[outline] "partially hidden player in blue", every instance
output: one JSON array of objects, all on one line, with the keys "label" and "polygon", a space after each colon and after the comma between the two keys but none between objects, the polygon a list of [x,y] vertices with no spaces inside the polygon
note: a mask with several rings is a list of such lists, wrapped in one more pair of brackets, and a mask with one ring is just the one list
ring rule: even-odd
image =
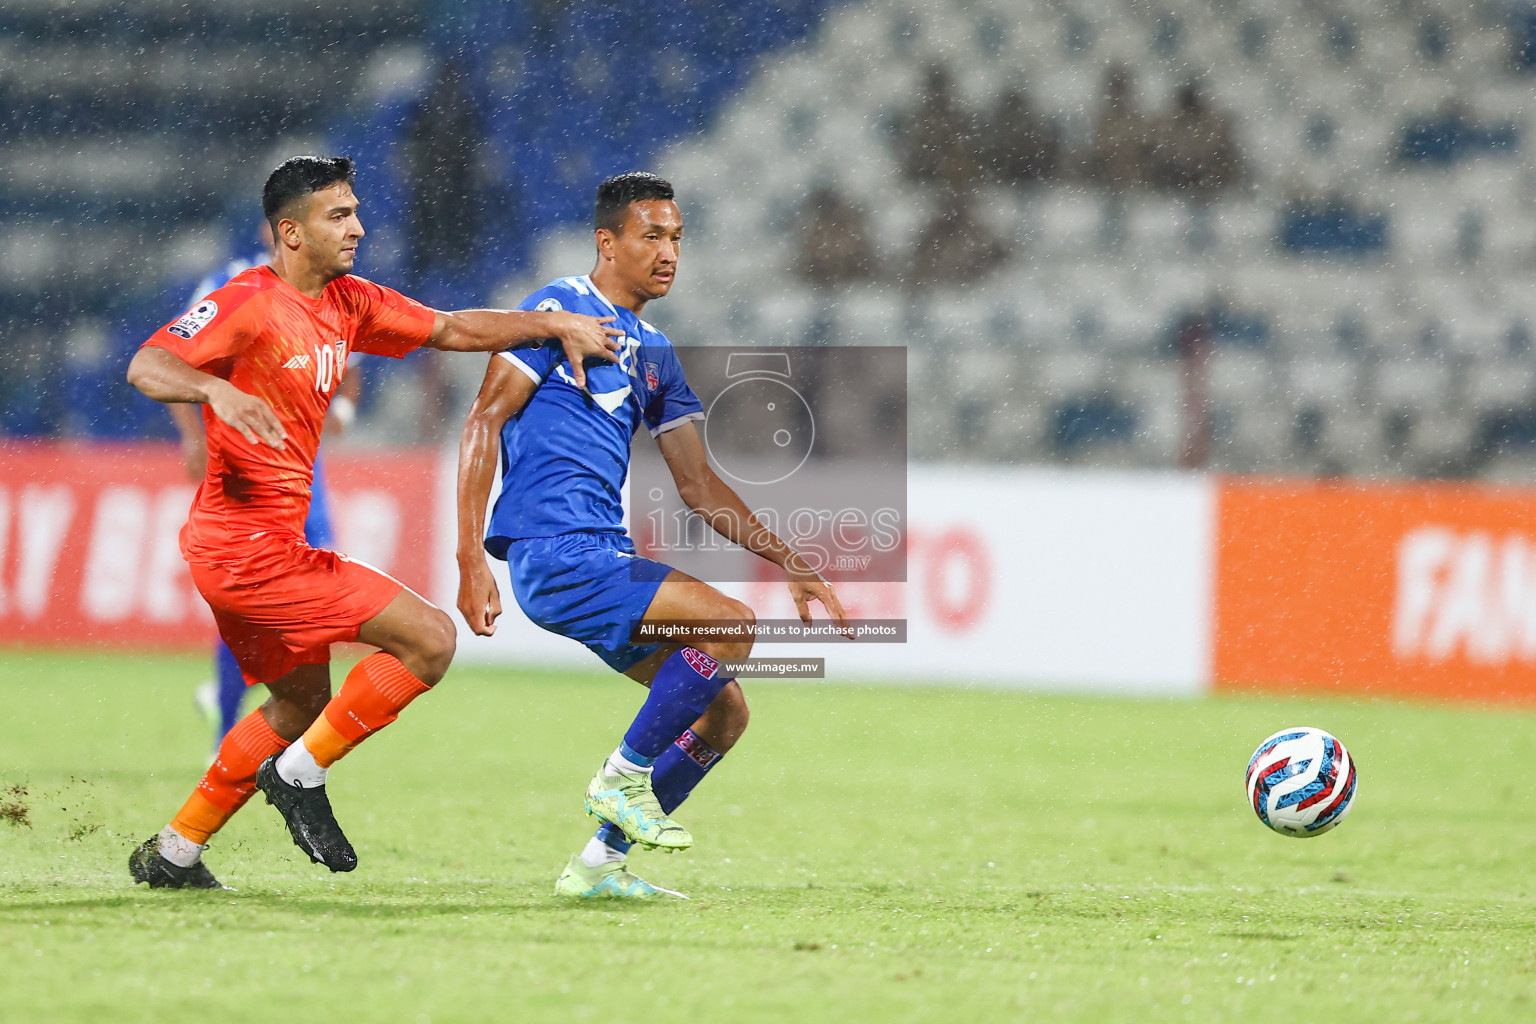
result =
[{"label": "partially hidden player in blue", "polygon": [[[475,634],[492,635],[502,605],[485,554],[506,560],[516,601],[532,622],[584,644],[611,667],[650,688],[640,712],[587,787],[585,808],[604,823],[558,877],[556,894],[576,897],[681,895],[647,883],[628,870],[626,857],[632,844],[677,851],[693,844],[689,832],[668,817],[743,734],[749,715],[740,685],[718,672],[720,660],[744,658],[752,651],[753,610],[709,585],[640,555],[622,526],[621,490],[628,472],[631,439],[642,424],[657,442],[685,503],[723,536],[782,567],[801,618],[810,623],[809,601],[818,600],[840,626],[847,620],[835,592],[799,554],[764,527],[710,467],[696,423],[705,416],[665,335],[638,317],[647,302],[667,295],[677,271],[683,224],[671,184],[650,173],[627,173],[602,182],[594,207],[597,266],[588,276],[558,279],[525,299],[521,309],[560,309],[612,317],[625,334],[619,363],[587,366],[587,388],[576,387],[559,346],[522,348],[493,355],[461,438],[458,480],[459,609]],[[668,643],[635,642],[641,623],[727,622],[726,631],[684,630]],[[500,452],[503,485],[487,524],[485,512]]]},{"label": "partially hidden player in blue", "polygon": [[[216,680],[199,686],[195,694],[195,703],[214,726],[213,749],[216,753],[224,737],[240,719],[241,705],[249,689],[229,648],[216,638],[214,656]],[[196,483],[205,477],[207,453],[202,417],[196,405],[180,403],[166,405],[177,429],[189,474]],[[334,548],[326,474],[317,454],[311,490],[312,498],[305,524],[305,541],[314,548]],[[244,271],[272,261],[272,231],[265,218],[260,222],[259,235],[264,248],[250,259],[235,258],[199,281],[187,309]],[[355,418],[360,375],[353,373],[346,378],[327,411],[327,432],[345,430]]]}]

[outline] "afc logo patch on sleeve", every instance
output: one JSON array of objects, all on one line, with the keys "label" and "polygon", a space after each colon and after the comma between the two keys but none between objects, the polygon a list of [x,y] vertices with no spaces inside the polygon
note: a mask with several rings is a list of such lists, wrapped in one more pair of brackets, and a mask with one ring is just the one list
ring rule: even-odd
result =
[{"label": "afc logo patch on sleeve", "polygon": [[195,305],[185,314],[166,328],[168,332],[184,339],[189,340],[216,317],[218,310],[217,304],[209,299],[204,299]]},{"label": "afc logo patch on sleeve", "polygon": [[553,297],[549,297],[540,302],[536,307],[535,311],[560,311],[564,308],[559,301]]}]

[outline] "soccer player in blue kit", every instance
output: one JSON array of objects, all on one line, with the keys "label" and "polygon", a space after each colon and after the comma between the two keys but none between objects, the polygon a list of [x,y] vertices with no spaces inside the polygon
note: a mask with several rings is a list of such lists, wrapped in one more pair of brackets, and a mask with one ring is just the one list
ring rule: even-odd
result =
[{"label": "soccer player in blue kit", "polygon": [[[847,619],[834,590],[805,559],[762,525],[708,464],[696,423],[705,415],[666,336],[638,317],[645,305],[670,291],[678,264],[683,222],[670,184],[653,174],[633,172],[609,178],[599,186],[595,204],[596,268],[587,276],[558,279],[529,296],[520,308],[612,315],[625,334],[618,364],[587,367],[587,389],[574,384],[559,346],[520,348],[493,355],[461,438],[458,479],[458,607],[475,634],[492,635],[502,606],[485,554],[506,559],[517,604],[539,626],[583,643],[609,666],[650,688],[637,717],[588,785],[585,808],[603,823],[556,880],[558,896],[648,897],[680,894],[649,884],[627,869],[631,844],[672,851],[689,848],[693,837],[669,816],[741,736],[749,714],[740,685],[718,673],[719,661],[749,655],[754,614],[748,606],[668,566],[639,556],[622,526],[621,489],[628,471],[631,438],[642,423],[656,440],[684,502],[723,536],[782,567],[800,617],[810,623],[809,601],[818,601],[841,627]],[[735,623],[727,636],[705,630],[672,634],[679,642],[635,643],[639,623]],[[487,524],[486,509],[500,449],[502,489]]]}]

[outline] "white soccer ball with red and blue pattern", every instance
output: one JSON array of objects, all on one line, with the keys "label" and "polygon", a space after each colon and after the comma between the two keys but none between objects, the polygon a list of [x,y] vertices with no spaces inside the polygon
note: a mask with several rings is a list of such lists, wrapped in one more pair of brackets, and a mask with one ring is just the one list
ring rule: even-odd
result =
[{"label": "white soccer ball with red and blue pattern", "polygon": [[1261,822],[1280,834],[1301,838],[1319,835],[1337,826],[1351,809],[1356,791],[1356,766],[1340,741],[1327,732],[1316,728],[1298,727],[1279,731],[1260,743],[1247,768],[1247,792],[1250,803]]}]

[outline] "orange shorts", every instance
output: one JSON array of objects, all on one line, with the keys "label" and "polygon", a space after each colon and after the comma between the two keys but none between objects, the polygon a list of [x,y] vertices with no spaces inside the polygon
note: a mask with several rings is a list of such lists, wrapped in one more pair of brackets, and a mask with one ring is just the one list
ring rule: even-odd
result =
[{"label": "orange shorts", "polygon": [[190,565],[193,582],[211,608],[220,634],[239,664],[248,685],[272,682],[299,666],[329,663],[331,643],[356,641],[361,625],[378,613],[405,587],[383,572],[332,551],[314,548],[296,538],[275,538],[256,545],[238,561]]}]

